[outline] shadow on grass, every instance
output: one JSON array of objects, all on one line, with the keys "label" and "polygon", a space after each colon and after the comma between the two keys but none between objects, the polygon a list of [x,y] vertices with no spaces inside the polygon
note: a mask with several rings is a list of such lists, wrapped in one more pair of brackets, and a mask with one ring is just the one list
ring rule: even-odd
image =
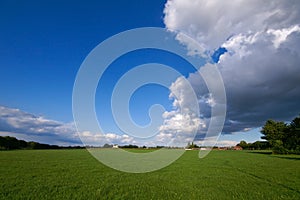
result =
[{"label": "shadow on grass", "polygon": [[286,156],[274,155],[274,157],[283,159],[294,160],[300,160],[300,157],[291,157],[287,155]]},{"label": "shadow on grass", "polygon": [[272,151],[250,151],[246,153],[251,153],[260,154],[271,155],[272,153]]},{"label": "shadow on grass", "polygon": [[300,156],[295,155],[291,154],[287,155],[271,154],[273,153],[270,151],[248,151],[247,153],[261,154],[268,155],[272,155],[272,157],[283,159],[294,160],[300,160]]}]

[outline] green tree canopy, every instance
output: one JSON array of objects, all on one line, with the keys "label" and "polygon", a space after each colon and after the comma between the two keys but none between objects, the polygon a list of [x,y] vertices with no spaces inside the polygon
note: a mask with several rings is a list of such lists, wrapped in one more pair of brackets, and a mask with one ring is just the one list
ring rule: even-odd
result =
[{"label": "green tree canopy", "polygon": [[261,132],[264,136],[263,135],[262,139],[266,139],[270,144],[272,147],[274,152],[277,153],[295,153],[299,154],[300,152],[300,115],[291,121],[290,125],[280,121],[268,120],[262,128]]}]

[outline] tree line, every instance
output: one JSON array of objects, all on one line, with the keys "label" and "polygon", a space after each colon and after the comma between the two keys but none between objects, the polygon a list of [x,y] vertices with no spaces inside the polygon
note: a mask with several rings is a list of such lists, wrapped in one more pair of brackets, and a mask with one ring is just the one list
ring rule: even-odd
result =
[{"label": "tree line", "polygon": [[267,149],[271,150],[276,154],[300,154],[300,115],[293,119],[290,123],[286,123],[281,121],[267,120],[265,124],[262,128],[261,133],[264,135],[260,138],[267,140],[265,141],[257,141],[253,143],[247,143],[246,141],[242,141],[237,145],[242,147],[245,150],[267,150]]},{"label": "tree line", "polygon": [[298,116],[289,123],[281,122],[283,121],[268,120],[262,128],[261,133],[264,135],[260,138],[267,140],[265,141],[257,141],[253,143],[247,143],[246,141],[242,141],[237,145],[246,150],[261,150],[272,149],[274,154],[300,154],[300,116]]},{"label": "tree line", "polygon": [[243,140],[238,144],[236,145],[242,147],[243,150],[268,150],[272,149],[272,148],[269,142],[267,141],[257,141],[253,143],[247,143],[247,142]]},{"label": "tree line", "polygon": [[64,147],[56,145],[52,145],[35,142],[33,141],[27,142],[23,140],[18,140],[17,138],[9,136],[0,136],[0,150],[6,150],[25,149],[75,149],[82,148],[84,147],[76,146],[72,146]]}]

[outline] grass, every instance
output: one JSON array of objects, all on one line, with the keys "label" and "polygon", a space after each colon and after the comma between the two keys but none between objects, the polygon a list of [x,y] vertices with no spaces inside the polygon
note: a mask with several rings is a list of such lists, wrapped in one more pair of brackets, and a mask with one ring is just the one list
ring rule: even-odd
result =
[{"label": "grass", "polygon": [[132,174],[116,171],[103,165],[96,160],[85,150],[20,150],[18,151],[0,151],[0,199],[156,199],[273,199],[300,199],[300,156],[276,155],[267,154],[263,152],[231,151],[212,151],[206,158],[198,159],[198,151],[187,151],[183,156],[170,166],[155,172],[140,174]]}]

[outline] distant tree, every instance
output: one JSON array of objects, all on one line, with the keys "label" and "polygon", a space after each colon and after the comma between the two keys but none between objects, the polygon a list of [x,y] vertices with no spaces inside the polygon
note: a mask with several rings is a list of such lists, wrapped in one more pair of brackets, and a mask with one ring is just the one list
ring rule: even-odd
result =
[{"label": "distant tree", "polygon": [[239,144],[236,145],[239,146],[246,150],[247,148],[248,150],[249,146],[247,142],[243,140],[242,141],[241,140]]},{"label": "distant tree", "polygon": [[114,146],[109,144],[107,144],[107,143],[103,145],[103,148],[112,148]]},{"label": "distant tree", "polygon": [[27,142],[23,140],[18,140],[18,139],[14,137],[7,136],[1,137],[0,135],[0,149],[10,150],[17,149],[23,149],[27,148]]},{"label": "distant tree", "polygon": [[249,149],[256,150],[263,150],[270,149],[270,147],[269,142],[265,141],[257,141],[253,143],[248,143]]},{"label": "distant tree", "polygon": [[260,141],[257,141],[253,143],[248,143],[249,149],[257,150],[261,150],[262,148],[262,143],[261,145]]},{"label": "distant tree", "polygon": [[191,149],[194,148],[199,148],[199,146],[198,145],[193,143],[194,142],[190,143],[190,141],[187,146],[187,148]]},{"label": "distant tree", "polygon": [[120,146],[120,148],[139,148],[137,147],[139,146],[130,144],[128,145]]},{"label": "distant tree", "polygon": [[[0,136],[0,149],[3,150],[23,149],[56,149],[67,148],[65,147],[61,147],[57,145],[41,144],[43,143],[33,142],[34,141],[27,142],[23,140],[18,140],[17,138],[8,136]],[[75,147],[71,147],[69,148],[73,148]],[[76,148],[78,148],[77,146]]]},{"label": "distant tree", "polygon": [[189,141],[186,147],[186,148],[190,148],[191,144]]},{"label": "distant tree", "polygon": [[0,137],[0,150],[6,149],[5,145],[6,141],[4,137]]},{"label": "distant tree", "polygon": [[22,140],[18,140],[18,145],[20,149],[24,149],[27,148],[27,144],[28,145],[26,141]]}]

